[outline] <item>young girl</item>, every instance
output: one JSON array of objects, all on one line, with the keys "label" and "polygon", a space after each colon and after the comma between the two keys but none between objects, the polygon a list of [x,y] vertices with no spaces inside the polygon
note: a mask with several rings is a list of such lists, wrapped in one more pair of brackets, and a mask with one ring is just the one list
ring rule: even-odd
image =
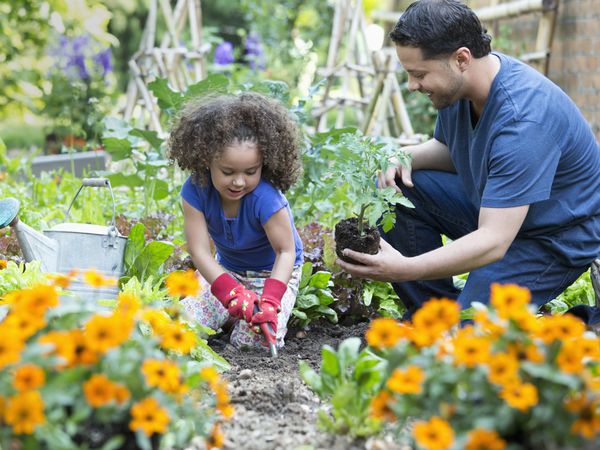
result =
[{"label": "young girl", "polygon": [[[295,228],[288,203],[283,194],[296,180],[300,172],[299,132],[296,125],[286,109],[275,101],[255,93],[246,92],[235,96],[227,95],[193,101],[184,107],[171,132],[169,142],[170,156],[183,169],[192,172],[182,188],[185,235],[192,260],[205,282],[199,297],[183,299],[184,306],[199,323],[216,330],[232,319],[236,320],[229,341],[235,346],[260,346],[264,338],[259,333],[261,324],[268,323],[275,336],[267,336],[267,340],[281,348],[297,293],[303,257],[301,240]],[[211,251],[211,239],[216,249],[216,260]],[[260,312],[254,312],[256,303]]]}]

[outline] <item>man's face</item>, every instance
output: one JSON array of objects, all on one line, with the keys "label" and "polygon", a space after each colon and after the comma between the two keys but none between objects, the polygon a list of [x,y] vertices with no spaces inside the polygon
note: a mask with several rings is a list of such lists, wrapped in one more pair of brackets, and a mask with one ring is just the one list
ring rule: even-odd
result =
[{"label": "man's face", "polygon": [[461,72],[453,61],[454,54],[447,58],[423,60],[421,49],[413,47],[396,45],[396,52],[401,63],[408,75],[408,88],[411,92],[418,91],[427,95],[436,109],[441,109],[449,106],[460,99],[463,94],[462,90],[464,81]]}]

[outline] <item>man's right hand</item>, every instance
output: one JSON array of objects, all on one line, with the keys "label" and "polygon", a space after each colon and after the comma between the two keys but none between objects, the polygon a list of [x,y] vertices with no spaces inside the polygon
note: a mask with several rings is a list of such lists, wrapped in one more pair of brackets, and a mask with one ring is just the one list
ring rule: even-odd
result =
[{"label": "man's right hand", "polygon": [[393,187],[397,192],[402,193],[401,189],[396,182],[396,178],[397,176],[406,187],[413,187],[412,176],[412,166],[406,167],[399,163],[397,159],[393,158],[391,161],[394,165],[394,167],[390,167],[385,171],[378,173],[378,181],[377,186],[381,189],[388,187]]}]

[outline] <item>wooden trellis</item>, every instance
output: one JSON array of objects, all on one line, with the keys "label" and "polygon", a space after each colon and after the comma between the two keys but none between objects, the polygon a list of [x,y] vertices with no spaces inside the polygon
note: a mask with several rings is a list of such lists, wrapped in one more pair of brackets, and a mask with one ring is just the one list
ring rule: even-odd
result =
[{"label": "wooden trellis", "polygon": [[[532,52],[520,55],[520,59],[534,67],[545,75],[548,74],[551,50],[558,8],[559,0],[514,0],[501,3],[497,0],[491,0],[490,6],[485,7],[474,10],[481,21],[485,23],[492,23],[497,30],[497,21],[531,14],[535,14],[538,19],[537,33],[535,47]],[[374,11],[373,18],[378,21],[395,24],[403,12]]]},{"label": "wooden trellis", "polygon": [[[127,100],[124,112],[124,119],[129,120],[137,113],[142,123],[147,123],[148,128],[163,133],[159,118],[159,111],[154,97],[148,88],[148,83],[158,78],[166,78],[173,89],[183,91],[188,86],[206,77],[206,65],[205,56],[211,45],[202,43],[202,25],[201,0],[178,0],[173,10],[168,0],[151,0],[148,16],[143,33],[139,49],[129,61],[131,76],[127,92]],[[168,30],[157,45],[157,20],[160,13]],[[184,31],[188,31],[191,41],[190,48],[181,43]]]},{"label": "wooden trellis", "polygon": [[325,84],[320,101],[312,112],[318,123],[318,130],[322,131],[327,128],[327,113],[336,108],[336,127],[343,127],[349,111],[354,114],[354,118],[364,133],[372,135],[384,135],[409,138],[412,143],[415,137],[395,73],[395,56],[377,51],[371,52],[368,47],[366,33],[366,21],[363,13],[361,0],[338,0],[336,4],[326,67],[317,73],[325,78]]}]

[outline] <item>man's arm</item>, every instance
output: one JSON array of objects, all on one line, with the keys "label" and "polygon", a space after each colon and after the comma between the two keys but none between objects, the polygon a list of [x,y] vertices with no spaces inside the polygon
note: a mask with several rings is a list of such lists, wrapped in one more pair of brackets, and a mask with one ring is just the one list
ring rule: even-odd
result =
[{"label": "man's arm", "polygon": [[345,249],[344,254],[364,265],[356,265],[337,260],[342,269],[355,276],[384,281],[396,282],[418,280],[437,279],[464,273],[502,259],[504,255],[514,240],[525,219],[530,205],[509,208],[481,208],[478,229],[442,247],[414,257],[405,257],[386,242],[382,240],[379,254],[369,255]]}]

